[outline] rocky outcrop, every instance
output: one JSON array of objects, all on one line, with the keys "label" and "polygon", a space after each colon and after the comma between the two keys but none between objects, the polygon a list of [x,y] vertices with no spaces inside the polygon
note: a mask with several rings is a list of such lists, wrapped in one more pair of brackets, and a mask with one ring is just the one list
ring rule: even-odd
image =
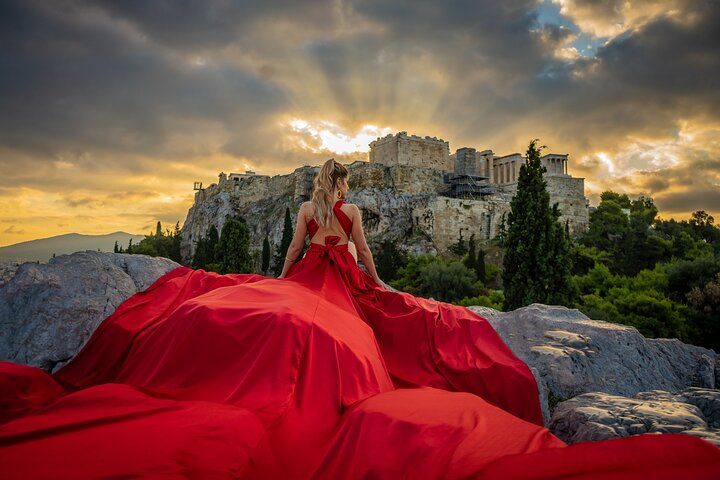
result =
[{"label": "rocky outcrop", "polygon": [[646,433],[683,433],[698,436],[720,446],[720,391],[707,389],[690,388],[676,394],[658,390],[637,393],[630,398],[597,392],[583,394],[561,403],[555,409],[548,427],[554,434],[568,443],[603,440],[613,438]]},{"label": "rocky outcrop", "polygon": [[70,359],[83,346],[100,322],[109,315],[125,300],[134,294],[147,288],[161,276],[180,265],[168,259],[145,256],[86,251],[56,257],[45,264],[27,263],[20,265],[15,275],[0,291],[0,360],[14,362],[38,367],[54,372]]},{"label": "rocky outcrop", "polygon": [[488,320],[517,356],[529,365],[537,380],[545,420],[549,422],[553,407],[558,403],[584,393],[601,392],[614,395],[631,396],[643,391],[656,390],[678,392],[689,387],[713,389],[716,385],[715,370],[717,354],[712,350],[683,343],[676,339],[646,339],[633,327],[590,319],[578,310],[563,307],[534,304],[509,312],[501,312],[485,307],[468,307]]},{"label": "rocky outcrop", "polygon": [[[361,209],[366,239],[371,246],[381,240],[392,240],[400,250],[416,253],[444,252],[456,242],[465,229],[465,239],[469,238],[468,225],[473,230],[480,245],[496,236],[510,209],[510,204],[516,188],[514,183],[488,184],[484,194],[469,198],[453,193],[453,173],[424,166],[356,161],[348,165],[350,190],[346,202],[355,204]],[[293,229],[296,224],[296,216],[301,202],[312,199],[313,179],[320,166],[303,166],[286,175],[219,174],[218,181],[197,192],[182,229],[181,253],[184,263],[189,263],[194,253],[198,239],[205,235],[212,224],[220,231],[227,215],[244,217],[250,230],[250,249],[260,253],[266,234],[272,247],[279,245],[283,234],[285,209],[290,208]],[[588,211],[582,179],[561,175],[546,176],[551,202],[559,202],[562,224],[566,221],[573,237],[587,229]],[[261,261],[257,259],[255,272],[260,272]]]},{"label": "rocky outcrop", "polygon": [[10,281],[10,280],[15,274],[20,265],[25,262],[19,261],[10,260],[6,261],[0,261],[0,288],[1,288]]}]

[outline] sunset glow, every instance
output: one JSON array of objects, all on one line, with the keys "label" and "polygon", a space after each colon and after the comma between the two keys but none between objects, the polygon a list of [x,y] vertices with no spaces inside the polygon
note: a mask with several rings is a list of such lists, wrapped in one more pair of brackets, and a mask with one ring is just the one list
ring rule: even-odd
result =
[{"label": "sunset glow", "polygon": [[301,165],[317,165],[332,157],[345,164],[368,159],[369,142],[396,131],[448,140],[451,153],[462,147],[493,150],[497,156],[524,151],[534,137],[548,147],[545,153],[569,154],[568,173],[585,178],[586,195],[595,206],[603,189],[653,197],[662,218],[687,219],[695,210],[705,210],[720,222],[720,107],[716,25],[720,22],[720,4],[703,2],[582,2],[575,0],[449,3],[396,0],[389,2],[322,1],[265,3],[203,2],[181,5],[71,2],[6,1],[0,9],[7,48],[0,55],[11,70],[0,85],[0,246],[66,233],[148,232],[158,220],[169,226],[183,222],[193,200],[193,182],[216,183],[218,174],[249,170],[266,175],[289,174]]}]

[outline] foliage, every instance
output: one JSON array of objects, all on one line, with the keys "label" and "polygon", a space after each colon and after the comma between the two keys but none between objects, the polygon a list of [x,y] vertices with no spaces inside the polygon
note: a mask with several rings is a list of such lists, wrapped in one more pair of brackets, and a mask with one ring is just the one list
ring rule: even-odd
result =
[{"label": "foliage", "polygon": [[211,271],[219,271],[219,265],[216,260],[216,251],[219,238],[217,227],[213,224],[209,228],[205,236],[198,239],[196,243],[195,253],[191,263],[192,268],[198,269],[201,268]]},{"label": "foliage", "polygon": [[720,271],[720,257],[716,256],[705,255],[691,260],[676,260],[665,265],[665,269],[668,279],[668,288],[667,292],[670,298],[676,301],[682,301],[686,299],[686,295],[695,287],[702,287],[711,281]]},{"label": "foliage", "polygon": [[453,302],[452,303],[463,306],[483,306],[495,309],[502,312],[504,300],[504,296],[502,292],[497,290],[485,290],[485,292],[473,297],[466,297],[461,300]]},{"label": "foliage", "polygon": [[385,282],[396,289],[410,293],[414,295],[420,295],[422,285],[421,276],[422,270],[432,263],[442,263],[442,258],[429,254],[422,254],[420,255],[410,256],[406,265],[398,269],[396,280]]},{"label": "foliage", "polygon": [[211,225],[205,235],[197,240],[195,253],[191,263],[192,268],[221,273],[252,273],[254,269],[254,261],[249,252],[249,230],[244,219],[240,217],[227,217],[219,235],[216,225]]},{"label": "foliage", "polygon": [[508,226],[502,275],[505,299],[505,309],[511,310],[536,302],[548,304],[566,304],[572,296],[570,277],[571,267],[569,244],[565,228],[558,222],[559,212],[556,205],[550,206],[550,200],[543,174],[546,170],[540,159],[540,148],[536,148],[536,139],[529,143],[526,161],[520,168],[517,191],[511,202],[511,211],[508,217]]},{"label": "foliage", "polygon": [[694,287],[685,295],[692,309],[691,316],[691,330],[690,335],[697,343],[720,352],[720,272],[710,281],[702,287]]},{"label": "foliage", "polygon": [[133,245],[130,238],[127,249],[123,250],[116,241],[114,251],[115,253],[142,254],[157,257],[165,257],[179,263],[181,262],[180,244],[181,240],[179,221],[175,224],[175,228],[171,231],[167,228],[163,233],[161,222],[157,221],[155,232],[145,236],[138,244]]},{"label": "foliage", "polygon": [[[294,234],[290,213],[290,209],[286,206],[284,221],[283,236],[282,234],[281,243],[277,245],[274,257],[272,271],[275,276],[279,276],[282,272],[286,258],[286,256]],[[298,258],[302,258],[302,251],[298,256]]]},{"label": "foliage", "polygon": [[659,265],[652,270],[642,270],[635,278],[612,274],[606,265],[597,264],[585,275],[572,277],[581,297],[576,307],[591,318],[619,323],[636,327],[645,336],[651,338],[673,338],[688,339],[688,332],[685,318],[687,313],[685,306],[668,298],[665,293],[668,286],[668,278],[663,267]]},{"label": "foliage", "polygon": [[224,224],[222,230],[215,252],[216,263],[219,263],[219,272],[223,274],[232,273],[253,273],[253,263],[252,258],[249,252],[249,230],[243,218],[228,218]]},{"label": "foliage", "polygon": [[463,256],[468,252],[468,248],[466,245],[462,235],[462,229],[461,229],[459,237],[456,243],[449,246],[449,250],[455,255],[459,257]]},{"label": "foliage", "polygon": [[268,235],[266,234],[265,238],[263,242],[261,270],[264,274],[268,270],[270,261],[270,247]]},{"label": "foliage", "polygon": [[487,280],[487,275],[485,261],[485,252],[481,249],[476,252],[475,237],[474,232],[471,236],[468,244],[467,253],[463,260],[463,264],[470,270],[474,271],[478,280],[484,284]]},{"label": "foliage", "polygon": [[420,273],[420,295],[427,297],[431,297],[436,300],[448,302],[454,300],[477,294],[477,288],[474,284],[476,280],[475,272],[470,270],[460,262],[456,261],[452,261],[448,263],[442,262],[433,262],[427,265]]},{"label": "foliage", "polygon": [[398,277],[398,273],[400,269],[407,265],[408,261],[408,257],[397,249],[396,243],[389,239],[385,239],[380,244],[380,248],[377,255],[373,255],[374,261],[378,275],[382,280],[389,284],[390,281],[394,280]]}]

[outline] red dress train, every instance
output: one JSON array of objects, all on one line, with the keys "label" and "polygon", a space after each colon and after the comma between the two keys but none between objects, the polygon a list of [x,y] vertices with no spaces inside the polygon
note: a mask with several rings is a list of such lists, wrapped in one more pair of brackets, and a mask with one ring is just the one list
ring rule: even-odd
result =
[{"label": "red dress train", "polygon": [[[485,319],[466,308],[381,289],[358,265],[339,236],[327,236],[324,245],[314,243],[282,280],[254,274],[219,274],[180,267],[160,277],[150,288],[128,299],[98,327],[81,351],[57,373],[0,361],[0,472],[4,478],[389,478],[632,478],[649,474],[652,478],[717,477],[720,470],[720,449],[700,438],[679,434],[651,434],[569,446],[543,428],[537,386],[529,368],[513,354]],[[352,224],[337,202],[333,210],[349,237]],[[312,220],[308,226],[312,238],[318,227]]]}]

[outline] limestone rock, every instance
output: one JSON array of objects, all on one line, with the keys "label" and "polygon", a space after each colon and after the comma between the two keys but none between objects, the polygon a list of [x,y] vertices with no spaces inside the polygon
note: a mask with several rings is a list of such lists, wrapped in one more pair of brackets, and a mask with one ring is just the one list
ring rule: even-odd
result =
[{"label": "limestone rock", "polygon": [[15,275],[0,291],[0,359],[42,368],[48,371],[56,370],[71,358],[83,346],[100,322],[112,313],[121,303],[134,294],[147,288],[161,276],[180,265],[166,258],[86,251],[56,257],[45,264],[25,263],[20,266]]},{"label": "limestone rock", "polygon": [[676,339],[646,339],[633,327],[590,319],[578,310],[559,306],[534,304],[509,312],[501,312],[485,307],[468,307],[486,318],[518,357],[530,366],[541,392],[547,388],[548,395],[541,394],[541,403],[546,423],[552,413],[552,403],[565,400],[587,392],[602,392],[615,395],[631,396],[639,392],[654,390],[677,392],[688,387],[716,388],[715,367],[718,355],[712,350],[683,343]]},{"label": "limestone rock", "polygon": [[20,265],[24,262],[16,260],[5,260],[7,261],[0,260],[0,289],[9,282],[9,281],[15,274]]},{"label": "limestone rock", "polygon": [[[517,187],[508,174],[505,181],[483,181],[485,194],[464,198],[453,193],[453,177],[457,174],[487,175],[488,162],[494,162],[492,151],[476,152],[479,157],[468,160],[466,151],[459,165],[455,165],[455,155],[438,157],[436,147],[447,148],[442,140],[424,140],[417,138],[411,143],[428,143],[430,153],[419,150],[402,150],[392,159],[378,152],[376,161],[356,161],[346,166],[350,172],[350,192],[346,201],[358,205],[362,212],[366,239],[371,246],[381,240],[392,240],[400,250],[416,253],[445,252],[469,226],[476,231],[479,245],[496,236],[510,209],[510,203]],[[295,226],[300,203],[312,199],[313,179],[320,167],[305,165],[286,175],[226,174],[221,172],[218,181],[197,192],[182,229],[181,252],[185,264],[191,260],[198,241],[213,224],[220,231],[227,215],[239,215],[246,219],[250,232],[250,250],[260,252],[266,235],[273,249],[280,243],[284,226],[285,209],[290,208],[291,222]],[[552,203],[559,203],[563,225],[567,219],[571,234],[575,236],[587,230],[589,201],[584,197],[584,179],[562,174],[559,162],[552,161],[546,180]],[[506,170],[510,168],[510,159],[504,157],[499,168]],[[468,161],[485,165],[480,173],[476,165],[468,170]],[[256,262],[256,272],[262,273],[259,258]],[[513,161],[518,164],[524,160],[518,155]]]},{"label": "limestone rock", "polygon": [[560,403],[554,411],[548,427],[552,433],[568,443],[603,440],[613,438],[648,433],[684,433],[698,436],[720,446],[720,433],[717,429],[718,415],[720,411],[720,391],[707,389],[690,388],[676,394],[659,390],[640,392],[630,398],[598,392],[586,393]]}]

